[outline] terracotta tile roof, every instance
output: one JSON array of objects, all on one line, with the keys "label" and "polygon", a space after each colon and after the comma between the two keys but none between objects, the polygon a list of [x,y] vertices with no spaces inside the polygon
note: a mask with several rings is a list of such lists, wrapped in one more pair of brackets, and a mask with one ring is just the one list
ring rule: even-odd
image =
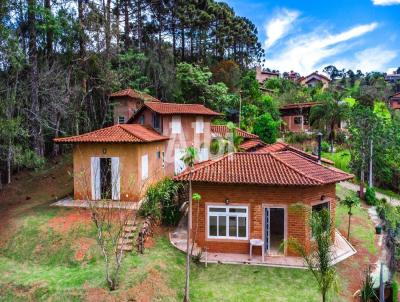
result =
[{"label": "terracotta tile roof", "polygon": [[400,98],[400,92],[399,92],[395,94],[390,98]]},{"label": "terracotta tile roof", "polygon": [[[323,166],[290,151],[285,151],[276,153],[234,153],[226,155],[217,160],[209,162],[200,166],[195,166],[192,173],[192,181],[197,182],[224,183],[249,184],[272,185],[279,185],[312,186],[333,183],[353,178],[353,175]],[[174,177],[175,180],[184,181],[189,180],[189,170],[185,171]]]},{"label": "terracotta tile roof", "polygon": [[136,143],[151,142],[158,141],[167,140],[168,138],[159,134],[151,128],[138,124],[120,124],[104,128],[80,135],[62,138],[58,138],[54,139],[54,142],[61,143]]},{"label": "terracotta tile roof", "polygon": [[175,103],[155,102],[147,102],[141,107],[147,107],[153,111],[162,114],[166,115],[175,114],[185,114],[202,115],[206,115],[217,116],[221,114],[214,111],[200,104],[179,104]]},{"label": "terracotta tile roof", "polygon": [[[229,131],[228,127],[225,125],[211,125],[211,133],[216,137],[225,137],[226,135]],[[244,138],[254,139],[258,139],[260,137],[258,136],[245,131],[238,128],[236,128],[236,134]]]},{"label": "terracotta tile roof", "polygon": [[316,106],[321,104],[321,102],[305,102],[303,103],[299,103],[287,104],[280,107],[281,110],[289,109],[293,109],[308,108]]},{"label": "terracotta tile roof", "polygon": [[302,78],[305,80],[314,76],[322,78],[330,82],[332,80],[323,74],[319,73],[316,71]]},{"label": "terracotta tile roof", "polygon": [[161,101],[148,94],[143,92],[141,92],[131,88],[128,88],[123,90],[115,92],[110,95],[110,98],[127,97],[129,97],[143,100],[146,101],[159,102]]},{"label": "terracotta tile roof", "polygon": [[251,149],[256,148],[264,147],[266,144],[262,141],[259,139],[250,139],[240,144],[240,148],[244,151],[247,151]]},{"label": "terracotta tile roof", "polygon": [[[288,144],[281,142],[276,142],[276,143],[260,148],[253,152],[260,153],[278,152],[283,151],[291,151],[314,161],[318,161],[318,157],[314,155],[304,151],[296,148]],[[334,162],[330,160],[325,158],[321,158],[321,162],[322,162],[329,165],[334,165]]]}]

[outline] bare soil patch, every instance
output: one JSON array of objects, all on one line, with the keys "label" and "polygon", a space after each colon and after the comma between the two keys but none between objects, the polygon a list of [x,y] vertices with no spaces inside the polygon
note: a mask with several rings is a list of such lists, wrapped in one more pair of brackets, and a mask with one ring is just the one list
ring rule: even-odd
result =
[{"label": "bare soil patch", "polygon": [[89,210],[79,209],[74,209],[72,210],[65,211],[64,215],[59,215],[53,218],[48,221],[48,226],[59,232],[63,233],[67,232],[77,225],[84,224],[91,224],[91,214]]},{"label": "bare soil patch", "polygon": [[74,257],[76,261],[82,261],[86,258],[88,261],[91,257],[91,256],[89,252],[90,248],[96,244],[96,241],[92,238],[80,238],[73,243],[73,247],[75,251],[75,253]]}]

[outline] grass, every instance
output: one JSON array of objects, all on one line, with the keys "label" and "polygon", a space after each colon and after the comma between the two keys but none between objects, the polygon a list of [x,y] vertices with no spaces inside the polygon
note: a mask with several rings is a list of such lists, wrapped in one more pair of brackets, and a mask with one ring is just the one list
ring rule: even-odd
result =
[{"label": "grass", "polygon": [[322,157],[323,157],[330,160],[334,162],[335,167],[342,170],[346,172],[350,172],[349,166],[351,158],[350,152],[347,150],[343,150],[334,153],[324,152],[322,153]]}]

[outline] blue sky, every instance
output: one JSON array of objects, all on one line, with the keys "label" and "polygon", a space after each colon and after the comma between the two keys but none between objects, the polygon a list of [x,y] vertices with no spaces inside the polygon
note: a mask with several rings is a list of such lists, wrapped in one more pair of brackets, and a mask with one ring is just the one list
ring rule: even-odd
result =
[{"label": "blue sky", "polygon": [[326,66],[332,64],[340,68],[367,71],[389,71],[400,66],[400,0],[303,0],[225,0],[229,5],[233,7],[238,15],[247,17],[257,26],[260,40],[266,53],[266,60],[264,66],[273,69],[278,69],[282,72],[292,70],[305,74],[317,70],[321,70]]}]

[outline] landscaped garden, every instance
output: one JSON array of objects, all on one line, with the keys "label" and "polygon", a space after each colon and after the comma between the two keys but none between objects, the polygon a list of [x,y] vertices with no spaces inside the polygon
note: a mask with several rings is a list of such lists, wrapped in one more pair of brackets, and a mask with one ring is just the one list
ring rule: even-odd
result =
[{"label": "landscaped garden", "polygon": [[[185,256],[170,244],[167,235],[168,230],[163,228],[156,230],[154,237],[147,242],[144,255],[129,253],[124,260],[119,289],[111,293],[105,288],[103,263],[95,239],[95,231],[87,211],[83,210],[50,207],[53,196],[63,194],[70,183],[65,172],[66,164],[60,164],[53,168],[36,176],[36,185],[30,185],[23,182],[33,178],[31,174],[23,175],[5,190],[9,197],[6,204],[2,198],[1,209],[8,215],[7,226],[2,225],[0,232],[7,230],[8,237],[1,233],[3,239],[0,249],[0,298],[6,301],[47,300],[58,301],[102,300],[173,301],[183,300]],[[304,270],[241,265],[223,265],[213,264],[207,266],[193,264],[191,276],[191,301],[319,301],[320,297],[313,277],[308,271]],[[361,272],[368,261],[373,261],[377,254],[374,244],[374,229],[365,210],[357,207],[354,211],[351,241],[360,252],[337,266],[340,278],[340,296],[333,301],[348,301],[349,297],[361,286]],[[338,205],[337,216],[337,226],[345,233],[347,222],[347,210],[343,207]],[[50,180],[58,184],[65,182],[65,186],[58,186],[58,191],[46,192],[41,185]],[[24,187],[30,190],[27,201],[26,190],[23,195],[19,190]]]}]

